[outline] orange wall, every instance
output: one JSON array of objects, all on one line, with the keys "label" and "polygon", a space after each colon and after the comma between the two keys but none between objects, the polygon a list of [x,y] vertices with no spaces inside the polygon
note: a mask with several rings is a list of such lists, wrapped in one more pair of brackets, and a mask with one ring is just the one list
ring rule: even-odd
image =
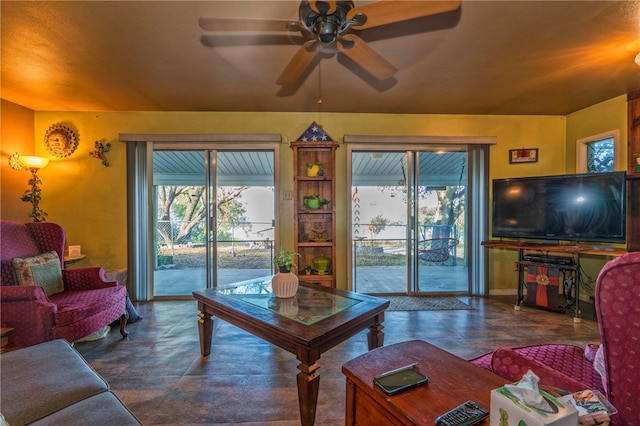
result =
[{"label": "orange wall", "polygon": [[[59,122],[72,128],[78,133],[79,145],[76,152],[64,159],[51,158],[50,164],[38,173],[43,181],[43,208],[49,215],[46,220],[62,224],[67,232],[69,244],[80,244],[88,257],[76,266],[100,265],[109,269],[126,267],[127,252],[126,237],[126,145],[118,140],[120,133],[279,133],[284,137],[280,154],[280,191],[292,191],[292,154],[287,144],[299,136],[311,122],[316,121],[336,140],[345,134],[395,135],[480,136],[496,136],[498,143],[490,149],[490,178],[559,174],[573,172],[575,138],[593,130],[597,133],[619,127],[626,140],[626,113],[623,96],[566,116],[414,115],[380,114],[158,112],[95,112],[33,111],[2,101],[2,219],[27,221],[28,204],[19,200],[28,179],[26,172],[16,172],[8,168],[7,156],[15,151],[50,157],[44,147],[43,135],[51,125]],[[514,292],[515,280],[513,270],[514,251],[492,250],[490,254],[490,280],[492,292]],[[349,198],[345,188],[338,183],[346,181],[346,148],[337,151],[338,181],[336,207],[338,211],[344,211]],[[523,148],[539,147],[539,162],[527,164],[509,164],[508,150]],[[111,167],[105,167],[89,155],[97,140],[111,144],[111,150],[107,155]],[[280,216],[285,221],[292,216],[292,202],[280,198]],[[292,247],[293,231],[282,225],[279,237],[285,247]],[[342,261],[338,268],[339,287],[346,288],[346,265]],[[347,217],[338,217],[337,232],[346,234]],[[347,242],[338,246],[338,259],[346,259]],[[10,142],[9,136],[20,136],[20,142]]]},{"label": "orange wall", "polygon": [[[498,143],[490,149],[492,177],[541,174],[559,174],[564,172],[564,154],[566,119],[562,116],[414,115],[384,114],[290,113],[190,112],[86,112],[38,111],[35,117],[36,151],[45,153],[42,138],[49,126],[59,122],[76,130],[79,138],[78,151],[63,159],[54,159],[40,174],[47,187],[43,193],[49,220],[63,224],[71,244],[80,244],[88,258],[77,266],[102,265],[110,269],[126,267],[126,145],[118,140],[120,133],[279,133],[283,138],[280,153],[280,192],[293,190],[292,153],[288,143],[298,138],[313,121],[318,122],[331,137],[339,139],[346,134],[393,135],[482,136],[496,136]],[[336,210],[345,212],[349,198],[346,186],[339,184],[346,182],[346,149],[337,149]],[[293,229],[286,225],[293,216],[293,202],[279,197],[280,221],[279,238],[284,247],[293,247]],[[514,165],[508,163],[508,150],[523,147],[540,147],[541,160],[537,163]],[[336,268],[338,287],[346,288],[348,243],[338,243]],[[112,144],[107,156],[112,166],[106,168],[88,155],[97,139]],[[346,235],[348,226],[346,215],[338,215],[336,227],[339,235]]]},{"label": "orange wall", "polygon": [[[0,217],[4,220],[10,220],[22,222],[28,221],[28,214],[31,209],[31,204],[21,201],[21,196],[28,187],[27,183],[31,174],[25,170],[15,171],[8,165],[8,157],[16,152],[22,155],[34,155],[34,136],[35,116],[34,111],[4,100],[2,100],[0,106],[0,113],[2,117],[0,139],[1,158],[0,165],[0,179],[1,183],[0,202]],[[47,199],[42,204],[46,211]]]}]

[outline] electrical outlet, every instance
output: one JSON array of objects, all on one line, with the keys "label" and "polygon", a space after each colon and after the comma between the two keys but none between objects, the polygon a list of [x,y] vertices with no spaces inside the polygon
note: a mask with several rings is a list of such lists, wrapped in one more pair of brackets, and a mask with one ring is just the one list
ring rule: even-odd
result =
[{"label": "electrical outlet", "polygon": [[293,196],[292,191],[284,191],[283,194],[283,200],[292,200]]}]

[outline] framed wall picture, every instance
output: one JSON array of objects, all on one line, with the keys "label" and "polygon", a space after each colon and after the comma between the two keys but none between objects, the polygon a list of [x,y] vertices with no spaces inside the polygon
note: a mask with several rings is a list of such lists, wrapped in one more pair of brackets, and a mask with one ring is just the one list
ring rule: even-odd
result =
[{"label": "framed wall picture", "polygon": [[529,163],[538,161],[538,148],[523,148],[519,149],[509,150],[509,163]]}]

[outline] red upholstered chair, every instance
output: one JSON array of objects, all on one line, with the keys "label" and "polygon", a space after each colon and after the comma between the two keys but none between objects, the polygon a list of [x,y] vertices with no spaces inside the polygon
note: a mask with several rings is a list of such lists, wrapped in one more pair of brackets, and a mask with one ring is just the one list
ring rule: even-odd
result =
[{"label": "red upholstered chair", "polygon": [[612,424],[618,426],[640,425],[640,252],[632,252],[619,257],[607,263],[598,276],[594,294],[596,311],[601,339],[600,345],[588,345],[584,348],[569,345],[555,344],[531,346],[516,348],[500,348],[493,352],[471,360],[474,364],[486,368],[507,379],[516,382],[530,369],[540,378],[540,384],[553,386],[570,391],[590,389],[600,390],[618,410],[618,414],[612,416]]},{"label": "red upholstered chair", "polygon": [[[60,225],[45,222],[24,224],[2,220],[0,227],[1,251],[0,320],[1,326],[13,328],[9,335],[8,347],[24,347],[59,338],[72,342],[87,336],[120,318],[120,331],[123,336],[127,336],[126,325],[126,288],[114,281],[105,281],[103,268],[99,267],[64,269],[65,232]],[[56,275],[58,283],[61,274],[63,288],[56,288],[55,293],[48,296],[43,287],[39,285],[26,285],[18,279],[14,259],[29,259],[49,252],[48,266],[53,265],[54,272],[46,271],[50,275]],[[60,271],[57,270],[56,254],[60,264]]]}]

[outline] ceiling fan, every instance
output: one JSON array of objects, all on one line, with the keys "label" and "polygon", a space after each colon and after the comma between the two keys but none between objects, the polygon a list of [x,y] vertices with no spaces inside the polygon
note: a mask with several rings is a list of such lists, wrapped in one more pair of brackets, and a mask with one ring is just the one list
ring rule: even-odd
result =
[{"label": "ceiling fan", "polygon": [[356,8],[354,1],[328,0],[305,0],[299,4],[299,21],[271,19],[223,18],[201,18],[198,23],[202,29],[210,31],[283,31],[300,33],[299,37],[289,37],[290,42],[302,43],[300,48],[276,80],[277,85],[288,86],[296,84],[305,74],[321,53],[342,53],[379,81],[387,80],[397,72],[396,68],[372,48],[355,33],[362,30],[455,10],[460,7],[461,0],[443,1],[404,1],[382,0]]}]

